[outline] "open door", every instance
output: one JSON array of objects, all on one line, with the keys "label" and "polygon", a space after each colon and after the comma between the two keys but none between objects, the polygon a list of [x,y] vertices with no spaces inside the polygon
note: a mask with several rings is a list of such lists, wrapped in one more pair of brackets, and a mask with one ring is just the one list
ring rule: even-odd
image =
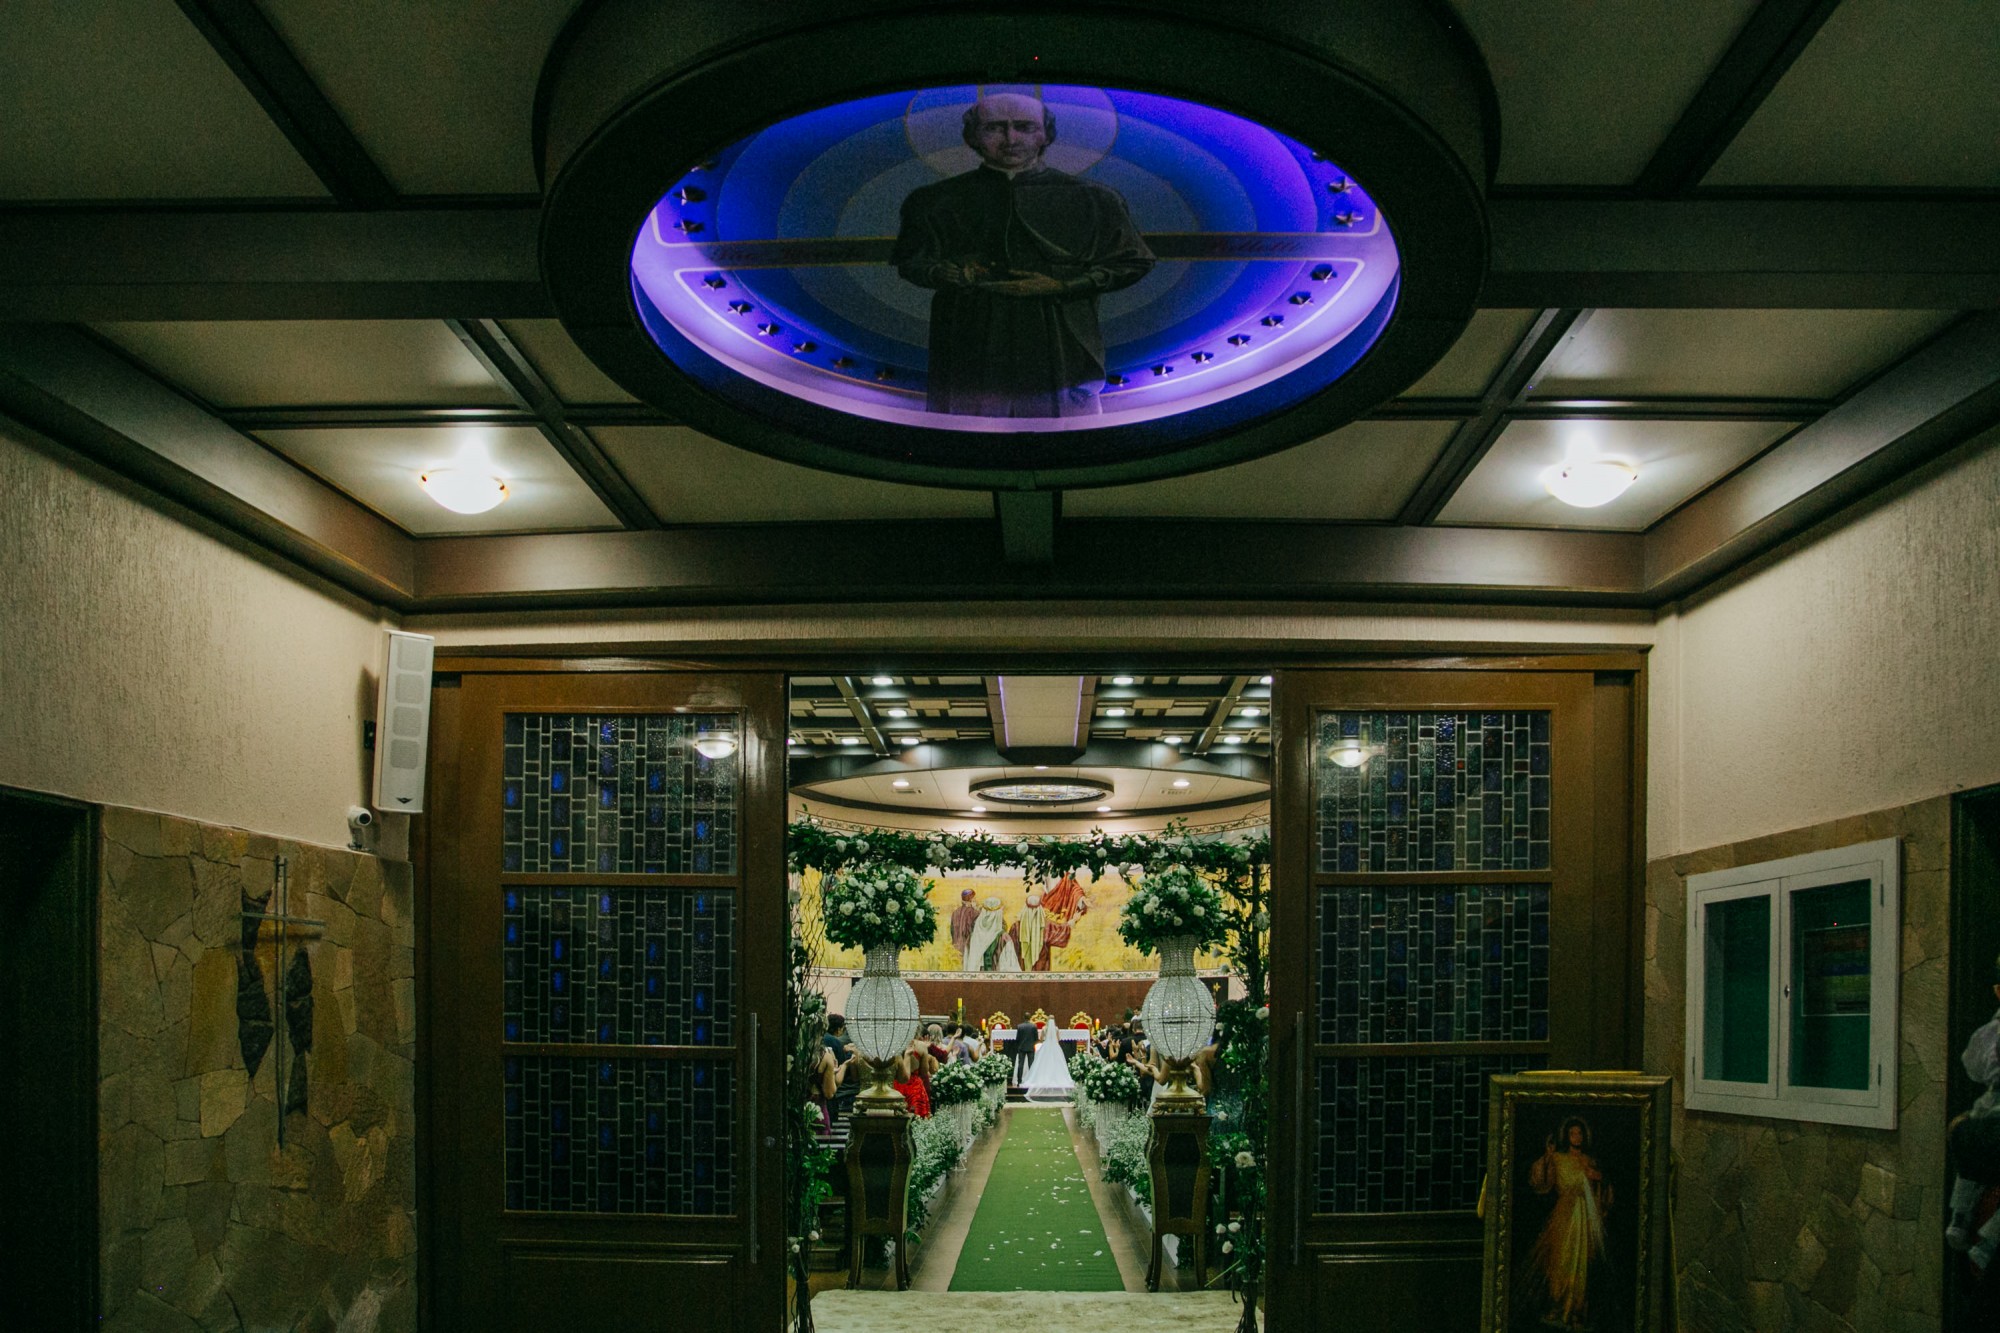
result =
[{"label": "open door", "polygon": [[545,1331],[657,1327],[767,1333],[783,1324],[784,1280],[778,1093],[785,897],[783,771],[786,738],[782,676],[506,672],[438,678],[431,808],[425,842],[430,900],[425,906],[428,1220],[431,1323],[440,1328]]},{"label": "open door", "polygon": [[1274,1119],[1270,1326],[1281,1329],[1471,1328],[1478,1320],[1483,1228],[1475,1213],[1485,1166],[1486,1084],[1492,1075],[1541,1068],[1629,1067],[1637,1053],[1634,927],[1637,658],[1544,669],[1335,670],[1282,673],[1277,682],[1272,979]]}]

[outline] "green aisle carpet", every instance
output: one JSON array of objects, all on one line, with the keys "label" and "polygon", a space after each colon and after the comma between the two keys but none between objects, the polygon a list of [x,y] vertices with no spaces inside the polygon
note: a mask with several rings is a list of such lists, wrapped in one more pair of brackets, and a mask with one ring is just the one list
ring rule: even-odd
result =
[{"label": "green aisle carpet", "polygon": [[1036,1291],[1063,1292],[1123,1291],[1123,1283],[1059,1108],[1015,1108],[1009,1114],[1006,1130],[949,1286],[952,1291]]}]

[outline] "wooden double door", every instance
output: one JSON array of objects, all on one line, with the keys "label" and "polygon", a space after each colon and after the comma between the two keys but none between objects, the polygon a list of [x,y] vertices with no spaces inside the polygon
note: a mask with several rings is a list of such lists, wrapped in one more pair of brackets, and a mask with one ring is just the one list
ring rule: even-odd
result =
[{"label": "wooden double door", "polygon": [[[786,697],[782,675],[505,669],[439,678],[430,807],[422,826],[420,1073],[426,1294],[432,1327],[533,1330],[659,1328],[776,1333],[784,1319],[781,1133]],[[1482,1232],[1473,1211],[1485,1162],[1485,1081],[1497,1072],[1636,1064],[1642,663],[1626,656],[1286,670],[1275,681],[1270,1329],[1472,1328],[1477,1317]]]},{"label": "wooden double door", "polygon": [[637,1329],[773,1333],[784,1321],[779,1082],[783,986],[785,701],[778,675],[499,671],[440,678],[435,692],[431,801],[423,824],[425,1004],[418,1051],[427,1133],[419,1138],[429,1327],[533,1333]]}]

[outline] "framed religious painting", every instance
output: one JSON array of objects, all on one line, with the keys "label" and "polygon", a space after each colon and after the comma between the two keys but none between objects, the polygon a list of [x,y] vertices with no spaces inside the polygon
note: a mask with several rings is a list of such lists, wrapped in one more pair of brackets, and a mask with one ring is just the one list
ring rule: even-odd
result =
[{"label": "framed religious painting", "polygon": [[1668,1281],[1668,1204],[1671,1126],[1668,1077],[1635,1074],[1552,1071],[1493,1077],[1490,1085],[1482,1333],[1653,1333],[1664,1328]]}]

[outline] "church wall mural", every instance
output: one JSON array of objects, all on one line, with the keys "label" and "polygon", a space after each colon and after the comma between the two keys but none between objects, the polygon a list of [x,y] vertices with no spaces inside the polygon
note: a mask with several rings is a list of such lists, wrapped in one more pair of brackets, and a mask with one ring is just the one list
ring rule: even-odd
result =
[{"label": "church wall mural", "polygon": [[[1126,945],[1117,934],[1119,916],[1133,886],[1116,870],[1094,877],[1086,871],[1056,880],[1029,880],[1019,871],[932,871],[925,876],[939,923],[937,936],[926,948],[905,950],[901,963],[906,972],[988,977],[1040,973],[1083,975],[1141,973],[1149,977],[1157,973],[1157,958]],[[802,911],[809,931],[816,931],[821,917],[821,872],[808,868],[800,877]],[[859,969],[863,962],[861,950],[828,945],[822,959],[822,967]],[[1197,955],[1198,967],[1220,969],[1226,964],[1220,953]]]}]

